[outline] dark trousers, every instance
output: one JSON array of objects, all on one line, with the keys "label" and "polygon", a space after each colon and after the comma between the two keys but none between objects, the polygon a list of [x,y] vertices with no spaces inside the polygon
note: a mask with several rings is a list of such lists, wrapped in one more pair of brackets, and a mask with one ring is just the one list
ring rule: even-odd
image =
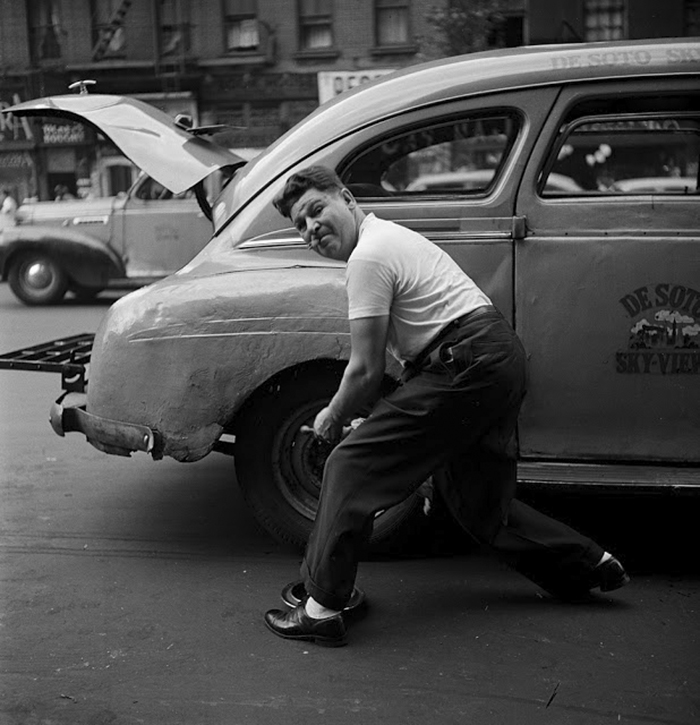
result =
[{"label": "dark trousers", "polygon": [[526,386],[525,350],[510,326],[494,308],[474,312],[443,336],[410,378],[390,394],[379,400],[366,420],[334,449],[326,464],[318,512],[301,569],[307,592],[324,606],[342,610],[352,594],[359,559],[365,551],[376,513],[404,501],[431,475],[454,518],[478,541],[489,544],[513,567],[546,588],[587,575],[595,566],[604,552],[597,544],[565,525],[514,499],[516,480],[514,429]]}]

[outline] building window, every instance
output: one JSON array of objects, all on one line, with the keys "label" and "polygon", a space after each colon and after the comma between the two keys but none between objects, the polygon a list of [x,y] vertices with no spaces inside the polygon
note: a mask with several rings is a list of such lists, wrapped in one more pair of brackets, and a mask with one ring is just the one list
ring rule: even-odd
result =
[{"label": "building window", "polygon": [[38,60],[49,60],[61,58],[61,43],[66,33],[61,24],[61,9],[59,0],[39,0],[39,2],[28,4],[32,34],[33,56]]},{"label": "building window", "polygon": [[626,37],[625,27],[626,13],[625,0],[585,0],[584,10],[585,16],[585,41],[594,41],[619,40]]},{"label": "building window", "polygon": [[502,20],[493,24],[491,31],[489,33],[488,46],[493,48],[510,47],[518,47],[524,45],[524,34],[525,18],[522,10],[517,10],[513,11],[504,11]]},{"label": "building window", "polygon": [[128,0],[92,0],[91,5],[93,54],[93,60],[99,60],[104,57],[123,57],[126,45],[126,40],[124,26],[124,18],[131,4]]},{"label": "building window", "polygon": [[230,52],[236,52],[255,51],[259,49],[260,43],[259,25],[257,17],[257,0],[224,0],[224,13],[226,50]]},{"label": "building window", "polygon": [[376,39],[377,46],[407,45],[409,41],[409,0],[375,0],[375,17]]},{"label": "building window", "polygon": [[685,0],[684,7],[684,32],[686,36],[700,36],[700,0]]},{"label": "building window", "polygon": [[182,56],[189,52],[190,42],[189,4],[180,2],[176,0],[159,0],[159,11],[160,53],[161,57],[176,56]]},{"label": "building window", "polygon": [[318,50],[333,48],[332,13],[332,7],[331,0],[299,0],[300,50]]}]

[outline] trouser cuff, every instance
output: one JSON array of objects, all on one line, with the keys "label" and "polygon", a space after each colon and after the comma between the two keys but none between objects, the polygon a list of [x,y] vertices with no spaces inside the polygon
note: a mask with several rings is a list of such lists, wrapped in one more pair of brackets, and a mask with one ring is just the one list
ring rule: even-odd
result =
[{"label": "trouser cuff", "polygon": [[312,579],[306,562],[303,562],[301,568],[301,576],[303,580],[307,594],[323,606],[333,610],[342,611],[347,605],[351,597],[354,586],[354,582],[350,582],[349,589],[345,585],[342,592],[333,592],[319,585]]}]

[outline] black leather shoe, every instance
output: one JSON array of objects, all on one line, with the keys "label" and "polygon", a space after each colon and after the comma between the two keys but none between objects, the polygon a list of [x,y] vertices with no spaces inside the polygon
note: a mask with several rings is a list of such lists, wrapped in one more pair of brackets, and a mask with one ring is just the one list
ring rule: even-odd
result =
[{"label": "black leather shoe", "polygon": [[613,556],[591,570],[581,579],[574,581],[552,581],[541,578],[537,583],[554,597],[563,601],[572,602],[590,601],[592,590],[598,589],[602,592],[608,592],[621,588],[630,582],[630,578],[619,560]]},{"label": "black leather shoe", "polygon": [[286,612],[277,609],[269,610],[265,615],[265,623],[272,632],[283,638],[296,640],[309,641],[322,646],[333,647],[343,646],[347,644],[347,634],[342,615],[338,614],[328,618],[320,619],[315,619],[308,616],[303,603]]},{"label": "black leather shoe", "polygon": [[630,582],[630,578],[620,561],[613,556],[595,568],[592,574],[594,583],[590,589],[599,588],[603,592],[613,591],[624,586]]}]

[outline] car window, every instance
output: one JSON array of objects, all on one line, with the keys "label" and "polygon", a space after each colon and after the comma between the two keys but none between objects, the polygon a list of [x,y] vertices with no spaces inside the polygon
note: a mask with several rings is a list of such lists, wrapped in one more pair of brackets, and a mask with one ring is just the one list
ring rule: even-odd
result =
[{"label": "car window", "polygon": [[[700,113],[682,113],[624,114],[583,118],[562,128],[560,132],[561,141],[554,150],[554,154],[540,180],[540,192],[542,196],[569,196],[583,193],[599,195],[648,194],[686,195],[698,193],[698,161],[700,157]],[[564,177],[572,180],[578,187],[567,188],[557,183],[557,177]]]},{"label": "car window", "polygon": [[457,118],[428,125],[401,130],[365,146],[341,171],[341,178],[357,198],[439,195],[484,194],[493,186],[513,144],[520,126],[519,120],[514,113],[504,112],[499,114]]},{"label": "car window", "polygon": [[161,184],[150,177],[146,177],[136,190],[134,195],[138,198],[144,200],[157,200],[184,199],[194,197],[193,191],[189,190],[175,195]]}]

